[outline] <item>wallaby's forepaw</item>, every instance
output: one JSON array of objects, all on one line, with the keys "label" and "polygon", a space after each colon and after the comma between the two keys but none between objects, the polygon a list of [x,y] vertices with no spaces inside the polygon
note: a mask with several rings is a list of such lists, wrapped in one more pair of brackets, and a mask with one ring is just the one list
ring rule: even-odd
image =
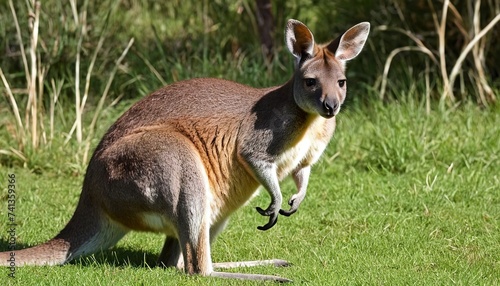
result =
[{"label": "wallaby's forepaw", "polygon": [[297,208],[291,207],[288,211],[286,210],[280,209],[279,213],[284,216],[288,217],[295,213],[297,210]]},{"label": "wallaby's forepaw", "polygon": [[280,209],[279,213],[282,215],[287,216],[287,217],[295,213],[298,209],[305,196],[301,194],[294,194],[291,198],[288,203],[291,207],[290,208],[288,211],[281,209]]},{"label": "wallaby's forepaw", "polygon": [[256,227],[260,230],[267,230],[273,227],[277,222],[279,211],[276,210],[270,206],[268,209],[264,210],[262,208],[258,207],[256,207],[256,210],[263,216],[270,216],[269,221],[266,225]]}]

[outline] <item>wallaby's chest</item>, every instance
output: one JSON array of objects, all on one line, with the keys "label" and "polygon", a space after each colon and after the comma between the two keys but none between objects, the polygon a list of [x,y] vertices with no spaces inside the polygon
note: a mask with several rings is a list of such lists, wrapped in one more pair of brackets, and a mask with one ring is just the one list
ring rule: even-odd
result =
[{"label": "wallaby's chest", "polygon": [[311,122],[291,145],[280,154],[277,157],[276,163],[278,168],[278,178],[281,180],[300,165],[312,165],[317,161],[325,149],[333,134],[335,127],[335,119],[329,119],[329,120],[319,117]]}]

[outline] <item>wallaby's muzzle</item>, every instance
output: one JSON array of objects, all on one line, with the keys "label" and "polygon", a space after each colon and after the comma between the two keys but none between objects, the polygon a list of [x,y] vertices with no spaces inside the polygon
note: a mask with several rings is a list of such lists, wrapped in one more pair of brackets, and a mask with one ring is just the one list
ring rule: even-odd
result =
[{"label": "wallaby's muzzle", "polygon": [[331,118],[335,116],[338,112],[340,108],[340,104],[338,100],[336,99],[328,100],[330,99],[326,98],[325,99],[323,102],[323,112],[325,112],[321,115],[326,118]]}]

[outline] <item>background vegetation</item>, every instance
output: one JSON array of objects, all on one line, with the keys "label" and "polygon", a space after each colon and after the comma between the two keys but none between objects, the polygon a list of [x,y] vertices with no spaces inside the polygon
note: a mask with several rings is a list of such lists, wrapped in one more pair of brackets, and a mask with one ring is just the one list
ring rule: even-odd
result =
[{"label": "background vegetation", "polygon": [[222,77],[257,86],[277,85],[288,78],[292,67],[290,56],[283,50],[282,29],[288,18],[302,19],[313,30],[318,41],[328,41],[351,25],[361,21],[371,21],[373,29],[363,56],[351,63],[349,75],[358,84],[353,84],[352,99],[368,102],[377,98],[383,100],[399,100],[405,96],[426,103],[427,113],[433,100],[451,105],[455,102],[473,101],[484,107],[496,101],[496,93],[500,85],[498,59],[500,53],[499,30],[494,28],[500,19],[500,4],[496,1],[460,1],[454,4],[448,1],[342,1],[272,1],[275,47],[270,58],[264,57],[260,47],[255,3],[249,0],[231,1],[169,1],[161,2],[144,0],[104,1],[37,1],[15,2],[9,0],[0,2],[2,22],[0,34],[3,43],[0,47],[2,110],[13,115],[2,120],[9,136],[0,152],[6,155],[1,161],[10,165],[15,161],[33,166],[31,152],[52,144],[55,137],[61,137],[55,129],[65,130],[64,145],[77,143],[77,166],[85,166],[102,111],[124,99],[136,99],[163,85],[187,78],[205,76]]},{"label": "background vegetation", "polygon": [[[308,197],[300,211],[290,219],[283,219],[270,232],[258,232],[255,227],[262,224],[252,207],[266,205],[267,196],[261,196],[235,215],[233,222],[214,246],[214,260],[221,261],[278,257],[291,260],[295,266],[283,269],[263,268],[242,271],[282,275],[304,284],[323,285],[336,281],[340,284],[495,284],[499,277],[499,258],[500,119],[497,101],[500,87],[500,28],[500,3],[493,0],[448,1],[444,0],[391,1],[341,0],[272,1],[274,51],[271,57],[263,56],[255,4],[252,0],[179,1],[122,0],[118,1],[20,1],[0,0],[0,168],[2,176],[14,171],[20,179],[18,243],[22,247],[44,241],[61,229],[74,211],[87,161],[99,139],[116,118],[134,102],[160,86],[191,77],[221,77],[259,87],[281,84],[290,77],[294,65],[283,46],[283,28],[288,18],[298,19],[309,25],[318,42],[327,41],[355,23],[368,20],[373,25],[369,40],[362,54],[348,65],[349,91],[335,138],[321,162],[315,167]],[[173,270],[149,269],[160,249],[162,237],[149,234],[133,234],[112,250],[62,268],[32,268],[18,271],[20,284],[56,284],[81,277],[83,284],[134,284],[163,281],[174,284],[222,283],[218,280],[184,276]],[[282,189],[289,195],[293,190],[291,183],[286,181]],[[6,217],[6,206],[0,209],[0,217]]]}]

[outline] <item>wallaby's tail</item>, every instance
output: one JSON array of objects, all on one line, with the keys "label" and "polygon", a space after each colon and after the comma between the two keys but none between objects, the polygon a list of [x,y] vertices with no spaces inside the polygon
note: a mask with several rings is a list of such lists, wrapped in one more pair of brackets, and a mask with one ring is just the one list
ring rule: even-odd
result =
[{"label": "wallaby's tail", "polygon": [[83,255],[89,254],[106,249],[112,246],[126,234],[127,230],[113,221],[100,211],[97,206],[92,204],[90,200],[86,199],[82,196],[75,212],[68,224],[64,228],[57,236],[47,242],[27,249],[10,251],[0,252],[0,266],[10,266],[14,257],[15,266],[32,265],[57,265],[62,264]]},{"label": "wallaby's tail", "polygon": [[21,250],[15,250],[3,252],[0,253],[0,266],[7,266],[38,265],[52,265],[63,264],[66,260],[69,248],[69,243],[62,239],[58,239],[54,238],[45,243],[29,248]]}]

